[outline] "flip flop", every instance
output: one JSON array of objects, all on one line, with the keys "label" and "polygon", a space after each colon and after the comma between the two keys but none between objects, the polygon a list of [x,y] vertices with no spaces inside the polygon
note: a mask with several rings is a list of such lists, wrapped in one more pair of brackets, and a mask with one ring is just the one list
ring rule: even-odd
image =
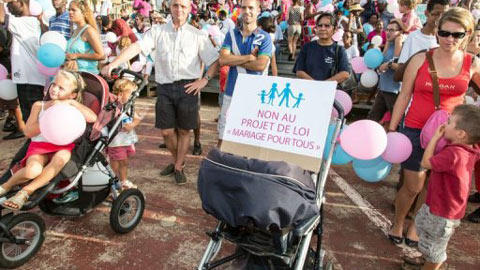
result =
[{"label": "flip flop", "polygon": [[[26,190],[20,190],[13,196],[2,203],[2,206],[5,208],[10,209],[15,211],[18,210],[22,209],[23,205],[28,201],[29,196]],[[6,205],[6,203],[14,204],[18,207],[14,207]]]}]

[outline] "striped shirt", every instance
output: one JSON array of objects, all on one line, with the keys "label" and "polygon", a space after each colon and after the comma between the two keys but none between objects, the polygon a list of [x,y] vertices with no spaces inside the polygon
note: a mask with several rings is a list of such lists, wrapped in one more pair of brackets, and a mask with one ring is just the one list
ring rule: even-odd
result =
[{"label": "striped shirt", "polygon": [[70,22],[69,15],[68,11],[65,11],[64,13],[59,16],[54,15],[50,18],[49,23],[49,30],[58,32],[64,35],[67,40],[70,38],[71,34],[71,27]]}]

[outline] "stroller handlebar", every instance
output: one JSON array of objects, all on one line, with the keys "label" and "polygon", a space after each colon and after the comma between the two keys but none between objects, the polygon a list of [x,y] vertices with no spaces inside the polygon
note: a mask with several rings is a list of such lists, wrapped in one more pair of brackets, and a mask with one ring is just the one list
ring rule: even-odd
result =
[{"label": "stroller handlebar", "polygon": [[334,102],[333,107],[337,110],[338,114],[338,118],[342,120],[343,120],[345,115],[344,114],[344,109],[342,105],[336,100],[334,100]]}]

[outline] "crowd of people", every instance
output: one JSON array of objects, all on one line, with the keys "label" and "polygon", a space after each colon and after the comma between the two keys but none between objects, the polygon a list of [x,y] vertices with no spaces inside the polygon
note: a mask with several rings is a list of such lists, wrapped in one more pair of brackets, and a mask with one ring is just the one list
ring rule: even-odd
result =
[{"label": "crowd of people", "polygon": [[[277,59],[284,52],[292,62],[296,77],[307,80],[334,81],[358,103],[359,92],[368,91],[368,101],[375,98],[367,118],[382,123],[389,132],[399,131],[409,138],[413,147],[412,155],[401,165],[399,187],[395,200],[395,218],[387,237],[394,243],[418,247],[424,256],[420,258],[405,258],[405,263],[428,269],[439,269],[446,259],[447,243],[465,213],[467,201],[480,203],[480,162],[476,162],[480,153],[474,145],[480,142],[480,109],[469,100],[476,100],[480,82],[480,65],[476,57],[480,52],[480,26],[470,10],[478,9],[475,1],[430,0],[423,2],[415,0],[353,0],[337,1],[301,0],[211,0],[163,0],[154,10],[149,0],[135,0],[131,8],[122,8],[119,14],[112,14],[112,2],[107,0],[97,4],[81,0],[51,0],[55,13],[48,20],[42,15],[32,16],[29,7],[30,0],[3,0],[7,5],[0,5],[0,62],[8,69],[10,78],[17,85],[18,99],[11,101],[0,100],[0,109],[7,114],[3,130],[11,133],[2,139],[7,140],[26,136],[36,142],[22,169],[0,188],[1,195],[13,186],[31,179],[40,179],[25,187],[3,205],[17,210],[37,188],[48,182],[69,157],[70,146],[45,150],[37,121],[43,111],[56,102],[66,102],[77,107],[89,122],[95,121],[91,110],[75,101],[79,87],[78,71],[99,74],[109,79],[114,68],[120,67],[136,70],[156,82],[155,127],[159,129],[172,162],[159,173],[164,176],[173,175],[176,183],[181,186],[187,182],[184,170],[192,129],[195,135],[193,154],[201,155],[199,107],[201,91],[213,77],[219,76],[218,146],[220,146],[238,73],[278,76]],[[38,72],[35,60],[41,34],[47,31],[57,31],[67,39],[66,60],[53,82]],[[113,168],[126,188],[134,186],[127,178],[128,160],[135,151],[136,136],[133,130],[143,118],[140,114],[124,120],[124,128],[107,150]],[[384,60],[375,70],[379,81],[372,87],[363,86],[350,63],[371,48],[380,49]],[[422,129],[438,109],[451,113],[448,122],[440,126],[426,148],[422,148],[420,136]],[[114,82],[112,91],[125,103],[135,86],[126,80]],[[442,136],[452,143],[439,152],[433,151]],[[480,207],[468,216],[470,221],[480,223]],[[477,192],[469,196],[472,173],[476,176]],[[425,5],[424,14],[417,13],[417,5]],[[283,52],[279,42],[285,39],[288,47]],[[411,222],[405,222],[409,213],[417,218]],[[51,101],[43,102],[45,93],[50,94]],[[58,166],[51,170],[50,163]]]}]

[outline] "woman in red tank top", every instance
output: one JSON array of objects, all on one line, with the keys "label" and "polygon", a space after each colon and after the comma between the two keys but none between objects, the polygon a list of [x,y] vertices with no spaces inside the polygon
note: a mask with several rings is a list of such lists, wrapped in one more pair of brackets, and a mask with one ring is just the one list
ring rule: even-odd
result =
[{"label": "woman in red tank top", "polygon": [[[425,52],[413,56],[406,68],[402,82],[402,88],[394,107],[389,128],[390,131],[396,131],[405,114],[404,126],[399,130],[412,141],[413,150],[409,159],[402,164],[403,185],[396,195],[395,204],[395,218],[388,236],[396,245],[403,241],[402,235],[406,216],[416,197],[423,188],[426,177],[425,171],[419,167],[423,154],[423,150],[420,145],[420,133],[427,120],[435,110],[433,96],[432,79],[428,69],[428,63]],[[437,34],[439,47],[428,52],[432,54],[439,81],[440,101],[440,108],[451,112],[454,107],[463,103],[464,96],[468,88],[468,84],[474,73],[480,73],[479,64],[474,60],[472,64],[472,55],[463,51],[474,28],[474,19],[468,10],[461,8],[452,8],[440,18]],[[414,221],[409,226],[405,239],[405,243],[410,246],[415,246],[418,242]],[[425,200],[424,196],[418,196],[417,205],[422,205]]]}]

